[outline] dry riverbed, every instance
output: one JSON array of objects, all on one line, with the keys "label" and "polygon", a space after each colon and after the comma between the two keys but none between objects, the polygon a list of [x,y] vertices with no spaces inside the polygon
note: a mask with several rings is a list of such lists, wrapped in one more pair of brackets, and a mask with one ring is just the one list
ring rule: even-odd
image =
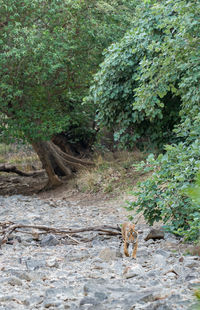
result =
[{"label": "dry riverbed", "polygon": [[[101,235],[97,232],[86,232],[83,236],[91,241],[77,244],[70,244],[70,239],[60,239],[60,236],[51,234],[43,234],[36,237],[35,234],[19,233],[14,233],[8,244],[4,244],[0,250],[0,309],[10,310],[19,309],[32,309],[109,310],[122,309],[120,310],[144,309],[149,310],[200,309],[199,305],[194,306],[196,302],[194,295],[194,290],[200,287],[200,258],[191,254],[185,255],[186,251],[175,236],[170,234],[165,234],[165,239],[156,241],[150,240],[146,242],[144,240],[150,228],[142,220],[136,225],[139,232],[139,245],[137,259],[133,260],[123,256],[120,237]],[[75,192],[68,196],[66,191],[61,197],[54,195],[27,196],[17,195],[4,197],[0,195],[0,222],[9,221],[25,224],[44,225],[52,227],[78,228],[102,224],[115,225],[120,224],[126,220],[126,211],[122,208],[122,204],[113,200],[97,199],[93,198],[87,199]]]}]

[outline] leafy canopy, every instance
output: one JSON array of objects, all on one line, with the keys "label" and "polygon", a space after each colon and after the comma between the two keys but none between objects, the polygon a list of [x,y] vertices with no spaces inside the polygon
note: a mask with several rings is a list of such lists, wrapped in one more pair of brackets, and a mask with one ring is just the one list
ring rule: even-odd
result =
[{"label": "leafy canopy", "polygon": [[0,30],[0,65],[1,69],[0,100],[1,135],[5,137],[15,137],[29,140],[48,139],[54,134],[63,130],[70,131],[71,128],[82,128],[78,131],[88,131],[88,118],[92,113],[89,108],[81,105],[82,97],[86,95],[90,79],[101,59],[102,50],[114,40],[119,39],[131,22],[131,13],[135,6],[136,1],[114,0],[116,1],[80,0],[0,0],[0,13],[1,17]]},{"label": "leafy canopy", "polygon": [[[165,148],[165,154],[160,154],[156,160],[152,154],[148,159],[146,169],[154,170],[152,177],[141,183],[136,193],[137,201],[130,203],[128,209],[131,210],[136,207],[138,212],[143,212],[146,220],[151,224],[162,219],[169,229],[180,234],[184,234],[187,239],[195,239],[199,237],[200,210],[199,205],[195,203],[186,195],[184,190],[190,185],[200,167],[200,111],[199,107],[200,97],[199,81],[200,77],[200,32],[199,21],[200,3],[196,0],[168,0],[164,1],[144,1],[137,9],[134,22],[134,27],[117,43],[112,44],[106,51],[104,61],[101,65],[99,72],[94,76],[94,81],[90,93],[86,100],[96,104],[98,111],[97,119],[100,125],[114,129],[116,140],[120,142],[123,147],[133,146],[136,141],[140,142],[145,137],[149,144],[155,142],[156,144],[170,142]],[[140,168],[144,169],[145,164]]]},{"label": "leafy canopy", "polygon": [[[166,34],[164,41],[158,48],[159,52],[159,57],[154,57],[153,61],[147,58],[143,60],[141,64],[143,74],[136,92],[138,100],[133,108],[138,108],[140,103],[149,108],[150,112],[162,103],[162,98],[169,90],[177,96],[181,98],[180,122],[174,131],[176,135],[182,142],[172,145],[167,145],[165,148],[166,153],[159,155],[156,160],[152,155],[147,161],[147,166],[145,169],[153,168],[154,172],[151,178],[145,181],[140,184],[136,193],[137,197],[137,201],[129,204],[129,210],[138,207],[138,212],[143,212],[146,219],[152,224],[156,221],[163,220],[167,227],[174,232],[184,235],[185,239],[196,240],[200,237],[200,207],[196,195],[198,190],[199,178],[197,180],[197,184],[192,191],[190,186],[200,168],[200,112],[199,108],[200,96],[199,80],[200,76],[200,38],[199,15],[200,5],[198,1],[166,1],[165,5],[159,4],[152,7],[155,16],[166,9],[166,5],[171,8],[171,13],[172,19],[168,17],[164,18],[160,26]],[[154,49],[158,43],[152,42]]]},{"label": "leafy canopy", "polygon": [[[180,123],[179,111],[191,100],[197,108],[198,96],[197,88],[198,80],[198,71],[195,66],[198,57],[197,42],[198,27],[197,20],[197,1],[169,1],[145,1],[138,7],[134,19],[134,27],[117,43],[112,44],[105,53],[105,58],[98,73],[94,77],[94,82],[91,87],[90,96],[85,100],[96,104],[98,113],[97,118],[99,125],[114,129],[115,140],[119,142],[122,146],[131,147],[145,136],[148,142],[155,142],[156,145],[174,141],[175,136],[172,130],[175,124]],[[188,79],[192,75],[194,79]]]}]

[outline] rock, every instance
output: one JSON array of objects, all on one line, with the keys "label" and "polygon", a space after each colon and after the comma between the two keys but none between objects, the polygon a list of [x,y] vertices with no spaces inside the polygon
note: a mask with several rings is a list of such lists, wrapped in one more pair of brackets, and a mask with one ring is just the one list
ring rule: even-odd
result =
[{"label": "rock", "polygon": [[158,268],[162,268],[163,269],[166,265],[166,258],[163,256],[159,254],[157,254],[153,256],[153,262],[154,266]]},{"label": "rock", "polygon": [[[200,286],[199,274],[200,270],[200,264],[199,257],[194,255],[182,256],[189,245],[180,245],[180,240],[173,235],[165,234],[165,239],[150,239],[144,242],[144,237],[148,235],[149,227],[145,224],[138,224],[139,236],[139,243],[137,255],[137,260],[133,260],[129,257],[121,257],[122,249],[120,245],[121,239],[115,236],[108,236],[100,235],[96,232],[85,232],[80,236],[93,240],[87,243],[77,244],[63,244],[59,241],[60,236],[52,234],[39,235],[28,235],[22,232],[13,232],[11,242],[19,235],[22,242],[15,242],[10,245],[4,244],[0,250],[0,310],[36,309],[81,310],[143,310],[189,310],[192,303],[194,290]],[[70,228],[78,228],[99,225],[111,225],[122,222],[126,215],[124,210],[109,202],[95,200],[92,206],[87,200],[78,202],[73,198],[71,205],[62,199],[53,198],[53,203],[57,208],[52,207],[43,199],[38,199],[31,197],[16,196],[12,197],[0,197],[0,209],[3,214],[1,221]],[[54,192],[45,194],[54,196]],[[68,191],[66,195],[68,201]]]},{"label": "rock", "polygon": [[30,306],[30,308],[33,306],[40,304],[43,302],[43,296],[35,295],[30,296],[26,297],[25,301],[24,299],[24,304]]},{"label": "rock", "polygon": [[164,256],[166,258],[170,257],[171,253],[162,249],[157,249],[155,252],[155,254],[158,254]]},{"label": "rock", "polygon": [[80,302],[80,306],[87,305],[91,305],[95,306],[99,303],[96,301],[96,299],[89,297],[84,297]]},{"label": "rock", "polygon": [[60,242],[55,236],[50,234],[51,235],[46,236],[42,239],[40,243],[42,247],[49,246],[55,246],[59,244]]},{"label": "rock", "polygon": [[23,270],[18,270],[13,269],[6,271],[13,275],[17,277],[22,280],[31,281],[32,279],[31,275],[29,275],[31,274]]},{"label": "rock", "polygon": [[14,277],[10,277],[7,279],[7,283],[8,283],[13,286],[22,286],[23,282],[19,279],[18,278],[13,276]]},{"label": "rock", "polygon": [[46,263],[44,259],[42,260],[37,260],[29,258],[29,259],[26,260],[25,263],[27,267],[28,270],[35,270],[39,269],[43,267],[45,267]]},{"label": "rock", "polygon": [[48,298],[47,300],[44,300],[43,305],[42,303],[43,308],[49,308],[53,307],[53,309],[57,309],[61,304],[61,302],[53,298],[51,299]]},{"label": "rock", "polygon": [[46,290],[45,295],[46,297],[51,298],[58,297],[62,299],[73,299],[75,295],[75,292],[73,287],[69,286],[70,287],[66,287],[62,286],[64,287],[52,288],[50,288]]},{"label": "rock", "polygon": [[167,302],[162,300],[158,300],[158,301],[151,302],[143,306],[141,304],[137,304],[135,308],[133,309],[138,310],[143,310],[141,309],[148,310],[171,310],[176,308],[172,308],[171,304]]},{"label": "rock", "polygon": [[199,267],[200,269],[200,262],[192,259],[185,259],[184,264],[185,267],[192,268]]},{"label": "rock", "polygon": [[107,262],[110,261],[117,259],[118,256],[117,255],[116,251],[109,248],[104,248],[104,249],[100,251],[99,256],[99,258],[103,259],[102,260]]},{"label": "rock", "polygon": [[102,302],[103,301],[107,299],[109,297],[103,292],[95,292],[94,297],[100,301]]},{"label": "rock", "polygon": [[90,255],[89,251],[85,250],[81,250],[83,251],[77,252],[79,253],[75,252],[71,254],[66,256],[67,261],[71,262],[80,261],[78,262],[86,260],[90,257]]},{"label": "rock", "polygon": [[53,267],[58,268],[59,266],[58,262],[55,258],[51,258],[53,259],[50,259],[46,261],[46,265],[47,267],[51,267],[52,268]]},{"label": "rock", "polygon": [[147,260],[149,255],[150,255],[150,251],[148,250],[144,247],[143,248],[139,248],[137,252],[137,257],[141,258],[143,255]]},{"label": "rock", "polygon": [[[191,271],[188,275],[188,272],[185,276],[185,280],[187,281],[191,281],[196,279],[197,277],[197,273],[193,273]],[[199,283],[200,285],[200,280]]]},{"label": "rock", "polygon": [[150,239],[156,240],[160,239],[164,239],[164,231],[160,229],[151,229],[147,236],[146,236],[144,240],[147,241]]},{"label": "rock", "polygon": [[128,271],[124,272],[124,278],[128,279],[131,278],[136,277],[140,276],[138,277],[143,277],[145,274],[144,268],[138,264],[134,266],[133,266],[126,270]]},{"label": "rock", "polygon": [[153,269],[155,270],[151,270],[145,274],[147,275],[147,276],[151,278],[158,278],[159,277],[161,273],[160,269]]}]

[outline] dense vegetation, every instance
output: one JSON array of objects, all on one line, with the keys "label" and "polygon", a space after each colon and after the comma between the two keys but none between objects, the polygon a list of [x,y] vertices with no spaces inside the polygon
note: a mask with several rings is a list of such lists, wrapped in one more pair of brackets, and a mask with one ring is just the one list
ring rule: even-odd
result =
[{"label": "dense vegetation", "polygon": [[[141,183],[136,194],[138,198],[136,202],[129,204],[129,209],[137,208],[137,212],[143,212],[145,217],[150,224],[162,219],[169,229],[179,234],[184,234],[187,239],[198,239],[200,230],[200,212],[199,203],[188,192],[188,188],[194,181],[200,166],[200,93],[199,85],[200,71],[200,26],[200,4],[198,0],[157,1],[151,0],[136,1],[117,0],[113,1],[89,0],[72,0],[34,1],[0,0],[0,11],[2,18],[0,25],[0,64],[1,68],[0,99],[0,113],[1,123],[0,131],[2,139],[19,138],[32,144],[39,156],[48,174],[51,185],[59,184],[58,176],[68,176],[79,167],[87,163],[61,151],[52,141],[56,134],[64,132],[69,142],[90,141],[95,131],[91,124],[96,121],[100,130],[106,128],[113,133],[116,147],[132,149],[136,146],[162,152],[159,156],[150,155],[146,163],[141,163],[139,168],[144,171],[153,170],[152,177]],[[103,60],[97,73],[98,65]]]},{"label": "dense vegetation", "polygon": [[0,98],[1,137],[7,140],[12,137],[25,140],[32,144],[39,156],[47,172],[52,185],[60,184],[57,176],[68,176],[81,165],[85,164],[61,153],[50,141],[55,134],[64,131],[69,142],[74,143],[78,140],[89,141],[92,133],[92,127],[90,123],[93,119],[94,109],[81,105],[82,98],[86,95],[90,79],[102,58],[102,50],[115,40],[119,39],[130,25],[132,13],[135,6],[135,1],[109,0],[105,2],[97,0],[54,0],[50,1],[42,0],[0,0],[0,7],[1,20],[0,27],[0,49],[1,53],[0,60],[1,71]]},{"label": "dense vegetation", "polygon": [[193,203],[191,199],[186,196],[184,190],[193,180],[200,166],[200,107],[199,103],[200,97],[199,80],[200,74],[199,41],[199,16],[200,4],[196,1],[173,1],[169,0],[152,3],[146,3],[137,8],[137,18],[134,23],[135,27],[128,32],[121,41],[110,46],[105,55],[105,59],[99,72],[95,76],[90,95],[86,100],[91,100],[97,105],[98,113],[97,118],[100,125],[107,126],[114,129],[115,138],[122,146],[131,147],[138,141],[140,145],[143,138],[151,145],[153,141],[158,147],[160,143],[171,143],[165,147],[165,153],[160,155],[156,159],[151,155],[147,163],[154,172],[151,178],[141,183],[137,192],[137,201],[129,204],[130,210],[138,206],[138,212],[143,212],[146,219],[151,224],[162,219],[172,231],[179,233],[183,232],[188,239],[198,239],[200,230],[200,209],[198,204]]}]

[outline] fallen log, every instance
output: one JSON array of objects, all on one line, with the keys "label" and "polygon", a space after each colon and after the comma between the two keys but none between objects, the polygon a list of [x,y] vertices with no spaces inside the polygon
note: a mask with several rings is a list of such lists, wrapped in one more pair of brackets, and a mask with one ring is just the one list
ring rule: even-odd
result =
[{"label": "fallen log", "polygon": [[34,176],[38,176],[45,173],[45,171],[43,170],[38,170],[30,172],[24,172],[18,169],[16,166],[12,165],[0,165],[0,172],[15,173],[21,176],[28,177]]},{"label": "fallen log", "polygon": [[[116,236],[121,235],[121,228],[118,226],[113,227],[108,225],[96,226],[74,229],[68,228],[70,229],[52,227],[39,225],[29,225],[19,224],[4,222],[0,222],[0,227],[2,228],[0,232],[1,237],[0,240],[0,246],[8,242],[9,237],[13,232],[17,230],[19,233],[19,229],[31,229],[40,230],[46,233],[62,234],[63,237],[67,237],[77,243],[81,243],[70,235],[71,234],[76,234],[82,232],[95,231],[103,233],[109,235],[114,235]],[[20,230],[20,233],[27,233],[27,231]]]}]

